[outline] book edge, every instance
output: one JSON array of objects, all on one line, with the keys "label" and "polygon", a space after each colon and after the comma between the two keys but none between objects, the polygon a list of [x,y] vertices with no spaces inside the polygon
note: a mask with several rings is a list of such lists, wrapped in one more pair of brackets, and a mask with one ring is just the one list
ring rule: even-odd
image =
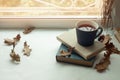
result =
[{"label": "book edge", "polygon": [[69,58],[65,58],[61,56],[57,56],[56,54],[56,60],[59,62],[72,63],[73,64],[86,66],[92,67],[94,63],[94,61],[92,62],[90,62],[79,60]]},{"label": "book edge", "polygon": [[87,58],[88,59],[94,56],[95,56],[101,52],[105,47],[104,45],[104,47],[98,50],[92,54],[88,55]]},{"label": "book edge", "polygon": [[61,42],[65,45],[69,47],[73,47],[75,46],[71,46],[67,44],[67,43],[62,40],[57,36],[57,38],[56,36],[57,40]]}]

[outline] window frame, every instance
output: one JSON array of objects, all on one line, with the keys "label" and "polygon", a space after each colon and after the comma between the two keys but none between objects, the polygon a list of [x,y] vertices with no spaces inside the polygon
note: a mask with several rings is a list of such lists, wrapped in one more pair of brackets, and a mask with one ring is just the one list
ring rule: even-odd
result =
[{"label": "window frame", "polygon": [[102,18],[38,18],[40,19],[36,18],[5,18],[3,19],[4,18],[0,19],[0,28],[24,28],[26,24],[27,25],[32,25],[36,27],[37,28],[60,28],[58,29],[63,28],[75,28],[75,25],[77,21],[87,20],[91,20],[95,21],[99,23],[101,19]]}]

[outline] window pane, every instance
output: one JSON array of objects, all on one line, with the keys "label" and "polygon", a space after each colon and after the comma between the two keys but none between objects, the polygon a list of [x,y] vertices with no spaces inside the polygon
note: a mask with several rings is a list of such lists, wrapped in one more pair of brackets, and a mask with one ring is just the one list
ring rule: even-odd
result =
[{"label": "window pane", "polygon": [[3,18],[23,18],[21,17],[26,18],[82,18],[80,17],[84,18],[89,16],[89,17],[94,16],[99,16],[101,11],[100,8],[100,0],[0,0],[0,17]]}]

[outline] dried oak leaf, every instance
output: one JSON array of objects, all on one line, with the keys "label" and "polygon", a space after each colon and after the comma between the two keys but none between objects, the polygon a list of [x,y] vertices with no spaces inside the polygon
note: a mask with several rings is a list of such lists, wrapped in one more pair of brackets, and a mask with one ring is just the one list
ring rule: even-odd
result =
[{"label": "dried oak leaf", "polygon": [[17,44],[17,43],[20,39],[21,38],[20,34],[16,34],[18,35],[12,39],[7,39],[9,38],[5,39],[4,38],[4,43],[8,45],[10,45]]},{"label": "dried oak leaf", "polygon": [[68,48],[68,50],[67,51],[63,50],[60,51],[61,56],[65,56],[63,57],[67,56],[70,56],[72,52],[72,50],[75,48]]},{"label": "dried oak leaf", "polygon": [[107,43],[112,39],[108,33],[106,36],[105,34],[105,37],[102,43],[106,44]]},{"label": "dried oak leaf", "polygon": [[15,61],[20,62],[20,56],[14,52],[14,50],[12,48],[10,55],[10,56],[14,62]]},{"label": "dried oak leaf", "polygon": [[106,47],[106,51],[107,50],[114,54],[120,54],[120,50],[119,52],[118,48],[116,48],[112,42],[108,42],[110,43],[107,43],[105,49]]},{"label": "dried oak leaf", "polygon": [[106,35],[101,35],[98,39],[98,41],[102,42],[104,44],[108,43],[111,39],[110,35],[108,34]]},{"label": "dried oak leaf", "polygon": [[96,64],[95,68],[96,68],[98,72],[102,72],[106,70],[108,67],[110,63],[109,59],[105,59],[105,61],[103,62],[99,62],[101,63]]},{"label": "dried oak leaf", "polygon": [[25,28],[23,32],[24,34],[28,34],[29,33],[36,28],[33,26],[28,26],[26,27]]},{"label": "dried oak leaf", "polygon": [[19,41],[21,37],[20,34],[16,34],[18,35],[12,39],[14,39],[14,41],[18,42]]},{"label": "dried oak leaf", "polygon": [[102,72],[106,70],[108,67],[110,63],[110,54],[108,53],[106,54],[104,54],[104,58],[97,64],[96,63],[95,70],[96,68],[98,72]]},{"label": "dried oak leaf", "polygon": [[8,45],[12,45],[14,42],[14,40],[10,39],[4,39],[4,43]]},{"label": "dried oak leaf", "polygon": [[[110,38],[109,36],[106,37],[106,40],[104,36],[104,39],[103,38],[102,36],[101,39],[103,43],[105,41],[105,51],[106,51],[106,53],[104,53],[104,58],[98,64],[97,63],[95,67],[97,69],[98,72],[102,72],[105,71],[108,67],[110,63],[110,56],[111,54],[120,54],[120,51],[117,49],[112,42],[110,42],[111,39]],[[100,39],[99,39],[100,40]],[[105,40],[104,39],[105,39]]]},{"label": "dried oak leaf", "polygon": [[32,49],[30,49],[28,44],[26,43],[28,42],[24,42],[24,50],[23,48],[24,55],[30,56],[30,51],[31,53]]},{"label": "dried oak leaf", "polygon": [[105,37],[106,36],[102,35],[98,38],[98,41],[103,42]]}]

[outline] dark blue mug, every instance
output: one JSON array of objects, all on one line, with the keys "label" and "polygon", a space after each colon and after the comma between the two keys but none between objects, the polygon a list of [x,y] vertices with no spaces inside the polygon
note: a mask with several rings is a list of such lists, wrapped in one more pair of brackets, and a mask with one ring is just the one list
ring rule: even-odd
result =
[{"label": "dark blue mug", "polygon": [[94,40],[103,32],[103,29],[100,27],[99,26],[95,21],[78,21],[76,24],[76,31],[77,41],[80,45],[85,46],[90,46],[94,44]]}]

